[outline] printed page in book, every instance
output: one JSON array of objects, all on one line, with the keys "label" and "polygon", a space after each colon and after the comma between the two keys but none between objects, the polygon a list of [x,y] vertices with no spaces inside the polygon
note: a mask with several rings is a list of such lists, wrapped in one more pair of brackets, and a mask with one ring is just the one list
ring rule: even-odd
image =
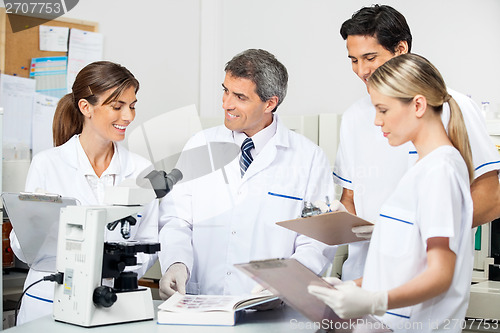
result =
[{"label": "printed page in book", "polygon": [[236,296],[226,295],[183,295],[176,293],[158,307],[158,324],[165,324],[204,325],[234,325],[236,321],[236,313],[241,310],[273,300],[278,298],[273,295],[240,295]]}]

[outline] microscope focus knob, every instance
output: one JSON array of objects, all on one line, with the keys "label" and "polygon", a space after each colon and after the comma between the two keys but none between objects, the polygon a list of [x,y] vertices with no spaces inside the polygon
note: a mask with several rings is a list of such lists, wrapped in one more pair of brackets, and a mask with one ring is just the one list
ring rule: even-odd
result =
[{"label": "microscope focus knob", "polygon": [[111,306],[115,303],[117,299],[117,295],[116,294],[111,287],[101,286],[95,289],[93,295],[93,301],[96,305],[100,305],[107,308]]},{"label": "microscope focus knob", "polygon": [[124,261],[121,261],[116,264],[116,267],[119,272],[123,272],[125,269],[127,265]]}]

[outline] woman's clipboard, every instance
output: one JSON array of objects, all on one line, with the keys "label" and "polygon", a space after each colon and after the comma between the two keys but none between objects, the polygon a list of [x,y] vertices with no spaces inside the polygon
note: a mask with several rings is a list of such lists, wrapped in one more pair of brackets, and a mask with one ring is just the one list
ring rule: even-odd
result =
[{"label": "woman's clipboard", "polygon": [[273,259],[258,261],[242,264],[236,264],[235,267],[243,271],[253,279],[279,297],[287,304],[305,316],[313,322],[320,325],[323,330],[330,331],[333,327],[335,332],[378,333],[393,331],[374,317],[370,315],[355,319],[342,319],[336,315],[334,311],[323,302],[314,296],[308,293],[307,287],[310,285],[317,285],[329,288],[333,287],[295,259],[290,258],[288,259]]},{"label": "woman's clipboard", "polygon": [[336,211],[308,217],[295,219],[275,223],[278,225],[309,237],[322,242],[328,245],[338,245],[361,241],[367,240],[365,239],[357,237],[355,233],[351,232],[353,227],[369,225],[373,225],[374,224],[350,213],[342,211]]},{"label": "woman's clipboard", "polygon": [[60,209],[70,205],[77,205],[77,200],[73,198],[68,198],[55,194],[22,193],[10,193],[4,192],[2,195],[3,206],[9,218],[21,249],[24,260],[29,267],[39,271],[54,272],[56,259]]}]

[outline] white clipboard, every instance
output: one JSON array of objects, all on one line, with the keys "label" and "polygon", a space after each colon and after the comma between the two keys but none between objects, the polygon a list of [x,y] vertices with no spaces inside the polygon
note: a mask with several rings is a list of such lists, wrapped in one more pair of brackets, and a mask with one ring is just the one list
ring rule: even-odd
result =
[{"label": "white clipboard", "polygon": [[22,193],[12,193],[4,192],[2,195],[3,206],[9,218],[18,241],[25,260],[29,267],[39,271],[54,272],[56,268],[56,256],[60,209],[67,206],[79,204],[77,200],[73,198],[68,198],[55,194]]}]

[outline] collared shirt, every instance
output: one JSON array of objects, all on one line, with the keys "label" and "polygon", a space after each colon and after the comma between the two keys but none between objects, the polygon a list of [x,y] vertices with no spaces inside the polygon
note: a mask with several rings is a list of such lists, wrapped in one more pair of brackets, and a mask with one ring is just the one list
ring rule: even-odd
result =
[{"label": "collared shirt", "polygon": [[[277,124],[276,117],[273,116],[273,120],[271,124],[260,131],[251,137],[254,144],[254,148],[249,151],[253,158],[254,158],[261,152],[264,147],[269,141],[276,133],[277,128]],[[245,133],[241,132],[233,132],[233,136],[236,144],[241,147],[244,140],[248,137]]]},{"label": "collared shirt", "polygon": [[85,177],[97,200],[102,205],[104,198],[105,187],[110,186],[114,186],[116,175],[120,174],[120,165],[118,153],[118,150],[115,143],[113,143],[114,147],[114,153],[107,169],[102,173],[101,177],[98,177],[95,172],[79,140],[77,140],[77,149],[78,161],[80,168],[84,171]]}]

